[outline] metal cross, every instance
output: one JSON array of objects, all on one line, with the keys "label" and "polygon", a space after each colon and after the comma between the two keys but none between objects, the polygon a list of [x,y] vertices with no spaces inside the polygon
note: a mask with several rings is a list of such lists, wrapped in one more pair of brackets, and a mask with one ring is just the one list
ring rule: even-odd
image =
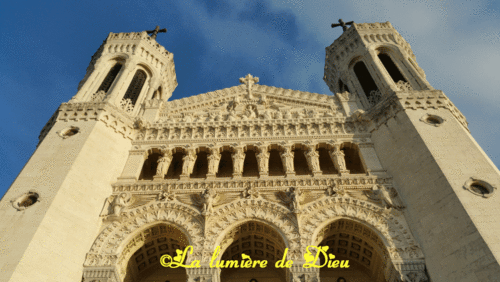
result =
[{"label": "metal cross", "polygon": [[339,24],[332,24],[331,27],[333,28],[339,26],[341,26],[344,32],[347,30],[347,26],[345,25],[351,25],[355,22],[351,21],[346,23],[344,23],[342,19],[339,19]]},{"label": "metal cross", "polygon": [[158,33],[166,33],[167,31],[167,29],[165,28],[160,30],[159,26],[155,26],[157,27],[153,30],[147,30],[146,32],[149,34],[151,34],[151,38],[156,39]]}]

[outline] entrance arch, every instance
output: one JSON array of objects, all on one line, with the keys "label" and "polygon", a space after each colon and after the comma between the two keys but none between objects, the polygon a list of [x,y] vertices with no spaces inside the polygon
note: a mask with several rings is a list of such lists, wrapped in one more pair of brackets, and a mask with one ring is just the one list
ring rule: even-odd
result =
[{"label": "entrance arch", "polygon": [[284,239],[272,226],[261,221],[249,220],[231,229],[223,238],[221,244],[221,259],[225,261],[230,260],[242,261],[242,254],[250,256],[253,261],[258,260],[267,260],[267,268],[262,268],[258,267],[248,269],[222,268],[220,275],[220,282],[229,282],[250,281],[253,279],[257,281],[280,282],[286,282],[286,269],[275,268],[275,262],[283,258],[284,253],[286,246]]}]

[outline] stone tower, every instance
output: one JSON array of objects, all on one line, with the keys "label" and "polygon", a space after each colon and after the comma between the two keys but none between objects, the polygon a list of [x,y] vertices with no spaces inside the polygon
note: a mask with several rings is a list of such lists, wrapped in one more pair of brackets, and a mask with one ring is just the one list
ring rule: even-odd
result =
[{"label": "stone tower", "polygon": [[[465,119],[444,94],[429,85],[409,46],[388,22],[371,24],[353,24],[326,50],[325,81],[335,96],[259,85],[259,78],[250,75],[240,78],[241,85],[168,102],[177,84],[172,55],[145,32],[110,34],[95,54],[75,96],[67,103],[63,103],[42,131],[38,148],[0,203],[0,281],[97,281],[101,282],[196,281],[230,282],[235,281],[368,281],[382,282],[405,281],[495,281],[500,277],[498,233],[498,196],[496,190],[500,174],[469,133]],[[306,249],[309,245],[328,246],[327,254],[339,260],[349,260],[349,268],[302,268],[307,261]],[[243,269],[211,268],[210,261],[217,246],[221,249],[215,260],[240,260],[246,255],[255,260],[268,260],[268,268]],[[186,261],[200,260],[200,268],[164,268],[160,263],[165,256],[173,257],[188,245],[194,246]],[[275,268],[274,263],[284,257],[294,261],[292,268]]]}]

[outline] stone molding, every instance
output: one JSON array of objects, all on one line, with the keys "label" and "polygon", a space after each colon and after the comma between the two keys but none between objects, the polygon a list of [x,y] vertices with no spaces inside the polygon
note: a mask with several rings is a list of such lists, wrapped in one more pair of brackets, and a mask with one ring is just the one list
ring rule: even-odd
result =
[{"label": "stone molding", "polygon": [[57,121],[65,122],[74,121],[91,121],[91,120],[103,122],[106,126],[113,129],[116,133],[120,133],[125,138],[132,139],[133,127],[134,122],[130,117],[121,110],[111,104],[104,102],[88,102],[78,103],[62,103],[61,105],[41,131],[39,138],[39,143],[44,139],[46,135]]}]

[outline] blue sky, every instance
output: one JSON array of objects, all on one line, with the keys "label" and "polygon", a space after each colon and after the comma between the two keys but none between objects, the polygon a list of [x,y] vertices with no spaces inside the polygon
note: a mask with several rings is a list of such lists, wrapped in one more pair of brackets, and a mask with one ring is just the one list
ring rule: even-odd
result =
[{"label": "blue sky", "polygon": [[411,45],[419,64],[426,72],[428,80],[434,88],[442,90],[466,116],[472,134],[497,166],[500,162],[500,118],[498,112],[500,105],[500,70],[500,4],[490,1],[404,1],[400,0],[312,1],[208,1],[185,0],[181,1],[1,1],[0,6],[0,96],[3,101],[0,105],[0,195],[4,194],[36,148],[38,134],[53,113],[62,102],[67,102],[76,92],[76,87],[84,75],[91,57],[110,32],[128,32],[152,29],[157,25],[168,28],[168,34],[159,34],[157,41],[173,53],[179,85],[170,99],[176,99],[238,85],[238,79],[249,73],[260,78],[260,84],[326,94],[331,94],[322,79],[326,46],[330,45],[341,33],[341,28],[331,29],[329,25],[341,18],[358,22],[390,22]]}]

